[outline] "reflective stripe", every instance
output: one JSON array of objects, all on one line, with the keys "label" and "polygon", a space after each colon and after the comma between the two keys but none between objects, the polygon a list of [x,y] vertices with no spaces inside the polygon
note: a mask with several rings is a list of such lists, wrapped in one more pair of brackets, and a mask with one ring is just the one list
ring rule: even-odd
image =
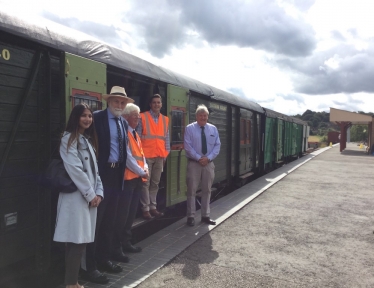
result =
[{"label": "reflective stripe", "polygon": [[138,161],[144,162],[143,159],[143,157],[136,156],[132,155],[134,159],[136,159]]},{"label": "reflective stripe", "polygon": [[158,120],[153,117],[150,111],[146,111],[148,112],[141,113],[142,123],[142,128],[141,138],[142,146],[144,154],[147,158],[160,157],[167,158],[168,152],[165,147],[166,147],[168,136],[168,130],[169,118],[161,114],[158,115]]},{"label": "reflective stripe", "polygon": [[[146,132],[146,134],[142,135],[141,138],[144,139],[160,139],[164,141],[166,141],[166,136],[163,136],[151,135],[150,130],[150,126],[149,119],[148,115],[145,115]],[[167,135],[167,130],[165,116],[160,113],[159,120],[163,121],[164,133],[164,135]],[[148,111],[143,114],[147,114],[146,113],[150,114]],[[152,115],[149,116],[152,118]]]},{"label": "reflective stripe", "polygon": [[[145,165],[144,154],[142,148],[142,146],[140,140],[136,141],[133,135],[134,134],[129,131],[128,132],[129,143],[128,144],[131,151],[132,156],[136,161],[139,166],[140,166],[143,170]],[[124,175],[124,180],[129,180],[140,177],[138,174],[136,174],[132,171],[126,167]],[[143,183],[144,182],[148,179],[142,178]]]},{"label": "reflective stripe", "polygon": [[[138,156],[134,155],[134,151],[132,143],[132,141],[129,141],[129,146],[132,153],[132,155],[135,160],[140,161],[144,163],[144,161],[143,157]],[[136,141],[135,138],[134,141]],[[128,137],[130,137],[129,135]]]},{"label": "reflective stripe", "polygon": [[[165,116],[161,114],[164,128],[164,135],[168,134],[167,133],[167,130]],[[166,137],[165,138],[166,140]]]},{"label": "reflective stripe", "polygon": [[142,139],[160,139],[166,141],[166,137],[165,136],[149,135],[142,135]]},{"label": "reflective stripe", "polygon": [[146,112],[145,115],[146,128],[146,132],[145,136],[147,137],[148,135],[148,137],[151,136],[150,131],[149,117],[148,117],[147,113],[148,113],[150,112]]}]

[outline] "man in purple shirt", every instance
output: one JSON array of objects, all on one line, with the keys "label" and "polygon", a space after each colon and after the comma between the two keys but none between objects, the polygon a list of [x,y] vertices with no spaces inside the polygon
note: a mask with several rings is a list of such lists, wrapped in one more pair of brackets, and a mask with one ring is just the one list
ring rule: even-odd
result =
[{"label": "man in purple shirt", "polygon": [[184,147],[188,161],[187,172],[187,225],[194,226],[195,222],[194,218],[196,210],[195,200],[196,196],[196,191],[201,181],[202,198],[201,201],[201,221],[214,226],[216,222],[210,218],[210,204],[211,188],[214,178],[214,169],[215,167],[213,161],[219,154],[221,144],[217,128],[214,125],[207,123],[209,112],[205,105],[198,105],[196,112],[196,122],[190,124],[185,128],[184,143]]}]

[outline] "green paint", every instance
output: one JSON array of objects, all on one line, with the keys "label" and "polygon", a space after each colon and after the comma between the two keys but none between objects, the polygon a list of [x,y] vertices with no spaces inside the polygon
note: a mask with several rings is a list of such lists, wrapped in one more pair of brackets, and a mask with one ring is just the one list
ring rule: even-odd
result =
[{"label": "green paint", "polygon": [[[167,159],[167,196],[166,207],[171,206],[181,202],[186,201],[187,185],[186,186],[187,164],[187,160],[183,149],[181,153],[179,148],[178,150],[171,150],[171,151]],[[188,108],[188,94],[189,90],[179,87],[172,85],[168,85],[167,90],[167,108],[169,120],[169,127],[170,139],[173,140],[172,130],[173,120],[171,116],[172,107],[178,107],[185,108],[186,113],[184,113],[185,126],[189,123],[187,110]],[[180,189],[178,192],[178,160],[180,154],[179,184]]]},{"label": "green paint", "polygon": [[[67,53],[65,53],[65,88],[66,110],[66,119],[68,119],[72,109],[72,101],[70,96],[72,95],[72,89],[78,89],[86,91],[95,92],[103,94],[107,93],[106,82],[107,82],[106,75],[106,65],[98,62]],[[103,103],[103,110],[106,106],[106,103]]]}]

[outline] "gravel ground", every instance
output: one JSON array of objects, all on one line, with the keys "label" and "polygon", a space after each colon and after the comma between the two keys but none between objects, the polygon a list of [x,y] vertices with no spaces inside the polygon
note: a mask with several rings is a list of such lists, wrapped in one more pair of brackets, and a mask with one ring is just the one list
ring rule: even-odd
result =
[{"label": "gravel ground", "polygon": [[170,263],[140,284],[138,288],[153,287],[330,287],[374,287],[374,255],[373,251],[374,241],[372,217],[374,177],[374,157],[365,155],[355,144],[347,144],[347,150],[341,154],[338,146],[328,150],[302,166],[270,188],[264,193],[209,233],[193,244]]}]

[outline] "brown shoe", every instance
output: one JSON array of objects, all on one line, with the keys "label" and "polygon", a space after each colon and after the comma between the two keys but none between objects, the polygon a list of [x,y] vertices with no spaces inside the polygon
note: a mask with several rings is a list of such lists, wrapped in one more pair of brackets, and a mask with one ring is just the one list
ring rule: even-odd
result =
[{"label": "brown shoe", "polygon": [[149,211],[152,216],[157,217],[161,217],[165,214],[156,210],[158,209],[153,209]]},{"label": "brown shoe", "polygon": [[143,211],[143,218],[147,220],[149,220],[153,218],[150,213],[149,211]]}]

